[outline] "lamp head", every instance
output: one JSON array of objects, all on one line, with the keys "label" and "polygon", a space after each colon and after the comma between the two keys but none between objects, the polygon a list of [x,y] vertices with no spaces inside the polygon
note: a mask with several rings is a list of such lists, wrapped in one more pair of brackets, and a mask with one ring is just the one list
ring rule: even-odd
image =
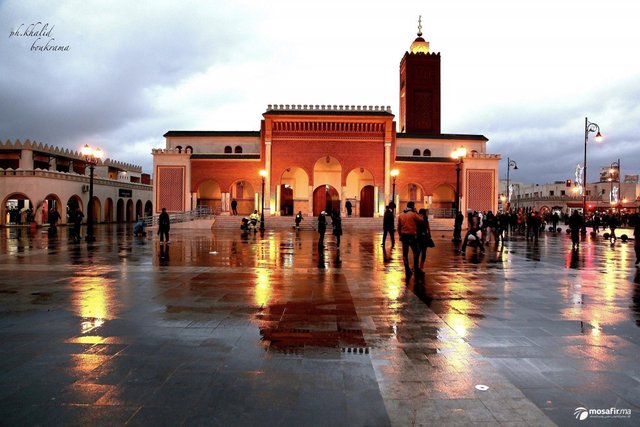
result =
[{"label": "lamp head", "polygon": [[95,148],[97,149],[93,150],[93,156],[97,159],[102,159],[104,153],[101,148]]},{"label": "lamp head", "polygon": [[81,151],[82,155],[86,157],[88,157],[92,155],[93,151],[89,145],[87,144],[86,144],[82,147]]},{"label": "lamp head", "polygon": [[602,134],[598,131],[595,137],[595,141],[598,143],[602,142],[603,138]]},{"label": "lamp head", "polygon": [[267,176],[267,171],[263,169],[264,170],[260,170],[259,172],[260,176],[264,178],[265,177]]},{"label": "lamp head", "polygon": [[397,175],[398,177],[399,171],[396,169],[394,169],[390,171],[390,175],[395,178]]}]

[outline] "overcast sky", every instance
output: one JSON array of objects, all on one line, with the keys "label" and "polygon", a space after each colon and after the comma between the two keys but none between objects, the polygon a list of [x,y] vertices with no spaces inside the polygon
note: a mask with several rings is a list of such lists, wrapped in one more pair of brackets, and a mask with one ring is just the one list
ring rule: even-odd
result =
[{"label": "overcast sky", "polygon": [[[590,182],[597,179],[599,169],[621,158],[622,174],[640,174],[640,56],[636,51],[640,37],[640,2],[636,0],[542,0],[527,2],[508,0],[350,0],[106,1],[58,1],[0,0],[0,79],[0,140],[28,139],[76,150],[86,143],[103,148],[107,157],[140,165],[149,173],[152,167],[151,149],[164,147],[163,134],[169,130],[258,130],[267,104],[318,104],[389,105],[398,119],[399,61],[416,36],[418,15],[422,15],[424,36],[442,57],[442,132],[483,135],[488,138],[488,152],[501,154],[500,177],[506,178],[506,157],[516,160],[519,169],[511,172],[511,180],[540,183],[573,178],[576,165],[583,162],[585,117],[599,125],[606,140],[596,145],[590,133],[587,167]],[[64,51],[44,50],[47,43]]]}]

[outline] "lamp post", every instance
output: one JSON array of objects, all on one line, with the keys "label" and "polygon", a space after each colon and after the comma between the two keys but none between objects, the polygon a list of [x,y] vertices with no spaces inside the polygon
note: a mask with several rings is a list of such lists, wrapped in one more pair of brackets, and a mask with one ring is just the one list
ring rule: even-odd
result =
[{"label": "lamp post", "polygon": [[81,151],[86,163],[89,164],[90,170],[89,193],[89,199],[87,213],[88,216],[87,221],[87,234],[85,240],[88,242],[95,242],[95,237],[93,231],[93,194],[94,172],[94,168],[103,156],[103,151],[99,148],[93,149],[87,144],[85,144]]},{"label": "lamp post", "polygon": [[507,196],[506,207],[507,207],[506,211],[509,212],[510,210],[510,201],[511,197],[510,190],[510,170],[513,166],[514,171],[518,169],[517,163],[513,160],[511,160],[508,156],[507,182],[507,186],[506,190]]},{"label": "lamp post", "polygon": [[463,163],[463,159],[466,155],[466,148],[460,147],[452,152],[451,157],[456,160],[456,191],[455,198],[456,196],[455,205],[455,211],[454,216],[460,211],[460,176],[461,166]]},{"label": "lamp post", "polygon": [[394,169],[390,171],[390,175],[393,177],[393,181],[392,188],[393,188],[392,193],[392,197],[391,202],[394,203],[390,206],[392,206],[392,209],[395,213],[396,207],[395,201],[396,187],[396,179],[399,173],[398,169]]},{"label": "lamp post", "polygon": [[260,170],[259,174],[262,178],[262,189],[261,208],[261,212],[260,231],[264,233],[265,227],[264,223],[265,221],[264,212],[264,208],[265,186],[265,178],[267,175],[267,171],[265,170]]},{"label": "lamp post", "polygon": [[582,235],[586,235],[587,203],[586,205],[587,193],[587,150],[588,134],[591,132],[596,132],[595,141],[599,143],[602,139],[599,126],[595,123],[589,122],[587,117],[585,117],[585,133],[584,152],[583,175],[582,183],[583,185],[583,222],[581,232]]}]

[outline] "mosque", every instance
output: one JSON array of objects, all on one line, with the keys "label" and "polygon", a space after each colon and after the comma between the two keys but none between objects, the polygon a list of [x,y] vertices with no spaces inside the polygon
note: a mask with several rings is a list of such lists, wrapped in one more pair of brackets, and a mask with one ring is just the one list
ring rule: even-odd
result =
[{"label": "mosque", "polygon": [[498,165],[501,155],[486,153],[487,138],[482,135],[441,133],[441,55],[430,51],[419,24],[417,37],[400,61],[399,118],[397,123],[390,107],[334,105],[267,105],[258,131],[173,130],[164,133],[166,148],[153,150],[154,184],[154,210],[183,211],[206,205],[221,215],[229,214],[232,200],[236,200],[238,214],[247,214],[264,206],[264,216],[288,216],[300,211],[307,216],[337,208],[344,215],[347,200],[353,207],[353,215],[361,217],[379,217],[392,200],[400,209],[408,201],[415,201],[417,208],[425,207],[435,217],[453,218],[456,207],[461,210],[496,211],[498,202]]}]

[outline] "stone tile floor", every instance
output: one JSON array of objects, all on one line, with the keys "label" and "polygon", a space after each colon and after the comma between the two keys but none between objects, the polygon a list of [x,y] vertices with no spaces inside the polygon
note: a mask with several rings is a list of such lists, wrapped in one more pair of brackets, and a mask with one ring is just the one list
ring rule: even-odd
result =
[{"label": "stone tile floor", "polygon": [[[57,237],[15,229],[0,229],[0,425],[162,425],[402,426],[425,425],[640,425],[640,270],[634,266],[633,244],[587,239],[575,253],[566,234],[544,234],[537,243],[515,235],[499,248],[490,247],[482,256],[470,249],[463,255],[455,253],[448,235],[437,235],[435,249],[429,249],[424,280],[405,282],[400,249],[381,248],[381,232],[363,232],[344,235],[339,252],[329,235],[327,248],[319,250],[313,232],[280,230],[245,236],[233,231],[206,232],[183,230],[172,232],[170,245],[160,245],[156,237],[134,238],[126,227],[98,226],[96,243],[69,244],[64,227]],[[586,410],[585,420],[575,418]]]}]

